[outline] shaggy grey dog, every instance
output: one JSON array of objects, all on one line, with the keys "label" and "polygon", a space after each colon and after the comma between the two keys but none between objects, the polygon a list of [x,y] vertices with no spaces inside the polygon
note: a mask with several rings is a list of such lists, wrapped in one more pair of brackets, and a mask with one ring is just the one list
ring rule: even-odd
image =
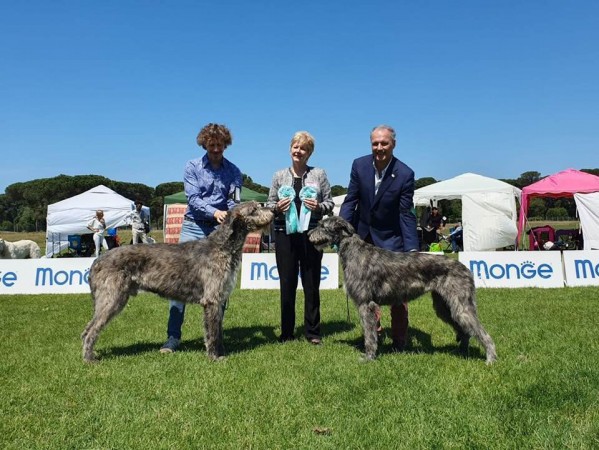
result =
[{"label": "shaggy grey dog", "polygon": [[204,308],[204,340],[209,357],[216,360],[224,355],[222,320],[223,307],[235,285],[238,267],[242,257],[242,247],[248,233],[263,228],[271,222],[274,216],[271,209],[261,207],[257,202],[248,202],[236,206],[230,211],[226,220],[206,239],[178,244],[132,245],[115,248],[100,256],[91,266],[89,279],[95,314],[82,333],[84,361],[95,361],[94,345],[100,332],[126,305],[130,296],[136,295],[139,289],[184,302],[201,304]]},{"label": "shaggy grey dog", "polygon": [[0,239],[0,259],[35,259],[41,257],[41,250],[37,243],[31,240],[21,240],[13,242],[5,241],[4,239]]},{"label": "shaggy grey dog", "polygon": [[378,344],[374,310],[376,305],[394,304],[398,299],[412,300],[427,292],[431,292],[435,311],[439,318],[454,328],[461,353],[467,354],[470,336],[475,337],[485,349],[487,365],[496,360],[496,352],[494,342],[481,324],[477,316],[474,281],[471,272],[461,263],[452,259],[435,255],[416,253],[397,253],[378,248],[362,240],[347,221],[339,217],[330,217],[321,221],[317,227],[309,233],[309,240],[319,248],[337,244],[344,273],[346,291],[358,308],[365,339],[365,359],[370,360],[375,358]]}]

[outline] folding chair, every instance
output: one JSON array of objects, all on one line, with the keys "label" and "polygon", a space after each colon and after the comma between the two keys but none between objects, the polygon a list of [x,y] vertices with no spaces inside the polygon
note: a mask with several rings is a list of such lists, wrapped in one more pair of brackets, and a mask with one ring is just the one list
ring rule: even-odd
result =
[{"label": "folding chair", "polygon": [[69,245],[68,248],[69,252],[74,252],[76,256],[81,256],[82,246],[81,236],[79,235],[68,235],[68,241]]},{"label": "folding chair", "polygon": [[543,250],[543,244],[549,241],[555,242],[555,232],[554,228],[548,225],[544,225],[546,226],[541,226],[532,228],[528,231],[529,237],[529,250]]}]

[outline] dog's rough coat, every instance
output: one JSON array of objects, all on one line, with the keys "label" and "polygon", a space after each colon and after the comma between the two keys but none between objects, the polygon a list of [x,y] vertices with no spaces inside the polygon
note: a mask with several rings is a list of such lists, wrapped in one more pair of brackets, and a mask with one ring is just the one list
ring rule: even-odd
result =
[{"label": "dog's rough coat", "polygon": [[257,202],[247,202],[237,206],[230,211],[226,220],[206,239],[176,244],[133,245],[115,248],[100,256],[91,266],[89,279],[95,314],[82,333],[84,361],[94,361],[94,345],[101,330],[123,309],[131,295],[135,295],[140,289],[158,294],[163,297],[189,303],[201,304],[204,308],[204,340],[208,355],[214,360],[224,356],[222,320],[222,309],[235,285],[238,266],[241,261],[243,244],[248,233],[263,228],[273,220],[272,209],[260,207]]},{"label": "dog's rough coat", "polygon": [[0,259],[35,259],[41,257],[41,250],[37,243],[31,240],[21,240],[13,242],[5,241],[4,239],[0,239]]},{"label": "dog's rough coat", "polygon": [[339,217],[330,217],[321,221],[317,227],[309,233],[309,240],[320,248],[337,244],[344,273],[346,291],[358,308],[365,339],[365,356],[367,360],[375,358],[378,344],[374,310],[376,305],[389,305],[404,300],[412,300],[427,292],[431,292],[435,312],[439,318],[454,328],[461,353],[468,353],[469,337],[475,337],[485,349],[487,365],[496,360],[496,352],[493,340],[484,329],[477,316],[474,279],[470,271],[461,263],[450,258],[420,253],[398,253],[378,248],[362,240],[347,221]]}]

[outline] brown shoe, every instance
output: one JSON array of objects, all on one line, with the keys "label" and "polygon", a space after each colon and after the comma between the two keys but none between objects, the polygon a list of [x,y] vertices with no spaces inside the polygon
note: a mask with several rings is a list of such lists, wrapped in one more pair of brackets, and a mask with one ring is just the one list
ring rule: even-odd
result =
[{"label": "brown shoe", "polygon": [[319,338],[313,338],[308,341],[313,345],[322,345],[322,340]]}]

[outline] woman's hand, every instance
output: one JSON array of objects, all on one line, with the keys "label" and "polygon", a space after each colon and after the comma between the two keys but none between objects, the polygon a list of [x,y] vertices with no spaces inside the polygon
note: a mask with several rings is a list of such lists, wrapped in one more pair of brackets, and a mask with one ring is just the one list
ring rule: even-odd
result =
[{"label": "woman's hand", "polygon": [[312,211],[316,211],[318,209],[319,205],[317,200],[315,199],[305,199],[303,203],[304,203],[307,208]]},{"label": "woman's hand", "polygon": [[277,211],[284,212],[285,212],[289,209],[291,202],[291,198],[284,198],[280,200],[276,203],[276,207]]}]

